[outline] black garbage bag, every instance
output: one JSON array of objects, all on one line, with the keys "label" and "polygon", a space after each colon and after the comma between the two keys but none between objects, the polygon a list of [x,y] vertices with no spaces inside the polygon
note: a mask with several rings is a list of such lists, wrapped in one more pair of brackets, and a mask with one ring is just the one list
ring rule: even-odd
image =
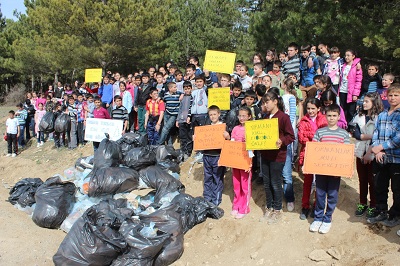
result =
[{"label": "black garbage bag", "polygon": [[64,113],[61,113],[56,119],[54,123],[54,131],[58,133],[68,132],[70,131],[71,121],[70,117],[68,114]]},{"label": "black garbage bag", "polygon": [[196,225],[201,223],[205,221],[209,217],[215,219],[219,219],[223,217],[224,213],[223,209],[222,209],[210,202],[209,202],[202,197],[197,197],[195,198],[190,195],[182,193],[175,197],[170,203],[180,207],[179,214],[180,212],[182,225],[185,233]]},{"label": "black garbage bag", "polygon": [[158,203],[162,197],[169,193],[174,192],[184,192],[185,188],[183,184],[172,176],[163,170],[163,169],[156,165],[157,166],[150,166],[146,168],[139,171],[140,177],[145,184],[150,187],[155,189],[156,191],[154,202]]},{"label": "black garbage bag", "polygon": [[127,208],[127,203],[126,199],[110,199],[99,202],[100,203],[91,207],[76,221],[67,235],[62,242],[57,252],[53,257],[53,261],[56,266],[108,265],[122,253],[126,250],[127,246],[125,239],[118,231],[122,223],[132,215],[133,211]]},{"label": "black garbage bag", "polygon": [[170,161],[175,161],[178,163],[182,162],[183,156],[183,154],[179,151],[181,150],[176,150],[172,147],[174,146],[166,145],[161,145],[156,148],[156,158],[157,162]]},{"label": "black garbage bag", "polygon": [[235,109],[231,109],[228,113],[225,120],[226,120],[227,131],[230,132],[232,132],[233,128],[237,125],[239,124],[238,115],[238,108],[233,108]]},{"label": "black garbage bag", "polygon": [[145,146],[147,147],[139,147],[131,149],[126,155],[123,159],[123,164],[138,171],[148,166],[157,164],[156,163],[156,154],[155,149],[150,146]]},{"label": "black garbage bag", "polygon": [[147,133],[141,133],[137,132],[133,133],[134,132],[130,132],[125,134],[116,142],[121,143],[123,142],[130,145],[134,145],[134,147],[144,147],[148,145],[148,137]]},{"label": "black garbage bag", "polygon": [[53,112],[46,112],[39,124],[39,131],[41,131],[45,133],[50,133],[54,131],[54,128],[55,116]]},{"label": "black garbage bag", "polygon": [[44,182],[36,191],[35,196],[36,206],[33,212],[32,219],[38,226],[48,228],[59,228],[62,223],[68,215],[72,208],[74,203],[75,197],[74,197],[76,188],[73,182],[64,182],[58,177],[51,177]]},{"label": "black garbage bag", "polygon": [[93,169],[93,156],[89,156],[85,157],[82,157],[77,159],[75,163],[75,168],[78,170],[83,172],[86,169]]},{"label": "black garbage bag", "polygon": [[155,224],[155,227],[162,231],[171,235],[165,242],[163,247],[161,251],[157,256],[154,261],[153,265],[162,266],[171,264],[180,258],[183,253],[184,249],[184,234],[180,216],[179,212],[179,207],[173,204],[172,204],[164,208],[159,209],[152,214],[144,215],[139,215],[141,223],[148,225],[152,222]]},{"label": "black garbage bag", "polygon": [[164,160],[166,161],[158,162],[157,164],[160,168],[166,171],[170,171],[174,173],[180,173],[180,167],[179,163],[176,162],[171,160]]},{"label": "black garbage bag", "polygon": [[98,149],[96,151],[95,150],[93,164],[94,162],[94,167],[99,168],[105,167],[118,166],[119,163],[122,158],[120,148],[116,142],[112,141],[107,138],[104,138],[99,145]]},{"label": "black garbage bag", "polygon": [[131,149],[135,148],[135,146],[134,145],[128,144],[124,142],[123,142],[120,144],[119,145],[121,151],[122,157],[123,159]]},{"label": "black garbage bag", "polygon": [[113,261],[112,266],[117,266],[146,265],[152,266],[155,259],[157,255],[161,250],[165,244],[165,243],[172,235],[158,230],[156,236],[145,236],[140,232],[145,225],[137,220],[126,220],[121,226],[119,231],[124,237],[128,245],[128,251],[123,254]]},{"label": "black garbage bag", "polygon": [[90,179],[89,182],[88,197],[97,197],[107,195],[113,195],[119,193],[129,192],[133,190],[138,188],[139,184],[139,173],[133,169],[121,167],[111,167],[107,168],[97,168],[93,169],[89,175]]},{"label": "black garbage bag", "polygon": [[43,185],[43,181],[39,178],[24,178],[16,183],[10,190],[9,193],[10,197],[9,195],[8,201],[13,205],[18,204],[22,207],[24,208],[28,206],[32,206],[36,201],[35,200],[35,194],[39,186]]}]

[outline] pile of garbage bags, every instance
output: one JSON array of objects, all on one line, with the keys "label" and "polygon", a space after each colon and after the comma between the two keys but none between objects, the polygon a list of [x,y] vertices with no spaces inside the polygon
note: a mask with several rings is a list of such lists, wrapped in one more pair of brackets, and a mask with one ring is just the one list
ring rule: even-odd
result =
[{"label": "pile of garbage bags", "polygon": [[[219,220],[224,214],[223,210],[201,197],[193,197],[185,193],[185,187],[179,180],[180,164],[183,159],[182,153],[170,146],[149,146],[146,134],[128,133],[115,142],[105,138],[94,155],[77,159],[75,166],[64,170],[64,176],[56,175],[43,182],[38,178],[27,178],[20,181],[10,190],[9,202],[24,210],[30,207],[33,221],[39,226],[47,228],[59,228],[68,233],[53,258],[54,265],[168,265],[179,259],[183,252],[184,234],[196,225],[205,221],[208,217]],[[136,195],[135,190],[149,188],[154,190],[143,196]]]}]

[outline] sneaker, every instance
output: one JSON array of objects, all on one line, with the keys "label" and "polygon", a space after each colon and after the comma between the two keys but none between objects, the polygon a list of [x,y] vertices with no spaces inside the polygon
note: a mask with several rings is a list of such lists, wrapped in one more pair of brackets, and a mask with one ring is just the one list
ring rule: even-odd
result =
[{"label": "sneaker", "polygon": [[241,219],[245,217],[247,215],[245,214],[237,213],[235,217],[235,219]]},{"label": "sneaker", "polygon": [[13,154],[9,153],[5,156],[7,157],[11,157],[12,155]]},{"label": "sneaker", "polygon": [[282,210],[274,210],[269,217],[268,222],[268,224],[275,224],[279,222],[282,218],[282,212],[283,214]]},{"label": "sneaker", "polygon": [[300,215],[300,219],[302,220],[306,220],[308,217],[310,210],[309,208],[302,208],[301,214]]},{"label": "sneaker", "polygon": [[319,233],[324,234],[328,233],[331,227],[331,223],[327,223],[323,222],[320,227],[318,231]]},{"label": "sneaker", "polygon": [[266,208],[265,211],[264,215],[258,220],[261,222],[266,222],[269,218],[269,217],[273,211],[273,209],[271,208]]},{"label": "sneaker", "polygon": [[40,146],[43,146],[44,144],[43,140],[41,143],[40,141]]},{"label": "sneaker", "polygon": [[238,213],[238,211],[236,210],[232,210],[231,212],[231,216],[235,217]]},{"label": "sneaker", "polygon": [[313,221],[310,226],[309,229],[310,232],[318,232],[322,224],[322,221]]},{"label": "sneaker", "polygon": [[380,224],[381,224],[388,227],[393,227],[399,225],[400,225],[400,217],[394,216],[396,217],[393,217],[389,215],[388,219],[385,220],[380,222]]},{"label": "sneaker", "polygon": [[388,217],[388,215],[386,211],[380,211],[382,212],[378,212],[380,213],[374,217],[369,218],[367,219],[367,223],[372,224],[373,224],[386,220]]},{"label": "sneaker", "polygon": [[14,153],[10,156],[12,157],[16,157],[17,155],[18,154]]},{"label": "sneaker", "polygon": [[295,207],[294,202],[288,202],[287,205],[287,211],[289,212],[293,212]]},{"label": "sneaker", "polygon": [[40,143],[37,143],[37,147],[39,148],[40,147]]},{"label": "sneaker", "polygon": [[366,219],[375,217],[379,214],[376,210],[376,208],[368,208],[366,212],[366,218],[368,218]]},{"label": "sneaker", "polygon": [[355,212],[355,216],[360,217],[364,215],[364,214],[367,210],[368,206],[363,204],[357,204],[357,210]]}]

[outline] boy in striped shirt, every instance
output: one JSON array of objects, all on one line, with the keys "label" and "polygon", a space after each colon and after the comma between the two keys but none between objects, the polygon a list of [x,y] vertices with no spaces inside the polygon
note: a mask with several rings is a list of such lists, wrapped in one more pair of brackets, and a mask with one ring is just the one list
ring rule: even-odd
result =
[{"label": "boy in striped shirt", "polygon": [[129,117],[128,111],[122,104],[122,97],[118,95],[117,94],[114,98],[114,101],[116,105],[114,109],[112,111],[112,116],[111,114],[112,119],[119,120],[123,120],[123,126],[122,135],[126,133],[128,129],[128,125]]},{"label": "boy in striped shirt", "polygon": [[[322,234],[328,233],[331,227],[332,215],[335,209],[338,199],[338,193],[340,186],[340,177],[321,175],[316,175],[316,203],[314,220],[309,229],[312,232],[318,232]],[[326,117],[328,122],[328,126],[317,130],[312,141],[341,143],[350,144],[350,138],[348,132],[337,126],[340,116],[340,108],[336,103],[331,105],[326,108]],[[326,204],[326,210],[324,213],[325,207]],[[327,205],[326,202],[326,197],[327,199]]]},{"label": "boy in striped shirt", "polygon": [[164,120],[163,128],[160,137],[158,144],[163,146],[167,140],[167,144],[172,145],[172,139],[170,135],[171,130],[175,125],[179,110],[180,102],[181,97],[182,93],[177,91],[177,87],[175,82],[169,82],[168,85],[168,92],[165,93],[164,98],[165,107]]}]

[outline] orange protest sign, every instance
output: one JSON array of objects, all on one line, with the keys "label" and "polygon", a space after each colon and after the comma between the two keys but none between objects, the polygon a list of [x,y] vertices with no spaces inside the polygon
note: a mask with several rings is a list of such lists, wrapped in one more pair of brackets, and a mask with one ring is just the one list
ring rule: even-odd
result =
[{"label": "orange protest sign", "polygon": [[351,178],[353,174],[354,168],[354,144],[340,144],[336,143],[316,142],[307,142],[305,152],[305,157],[303,169],[303,173],[326,175],[336,176],[341,177],[347,177]]},{"label": "orange protest sign", "polygon": [[225,138],[224,139],[223,134],[226,130],[226,124],[219,124],[215,125],[199,126],[195,127],[194,136],[194,145],[193,149],[196,150],[205,150],[218,149],[222,149]]},{"label": "orange protest sign", "polygon": [[245,142],[239,142],[235,141],[225,140],[223,146],[218,164],[220,166],[232,167],[238,169],[247,170],[251,167],[252,160],[249,156],[247,149],[246,151],[246,146]]}]

